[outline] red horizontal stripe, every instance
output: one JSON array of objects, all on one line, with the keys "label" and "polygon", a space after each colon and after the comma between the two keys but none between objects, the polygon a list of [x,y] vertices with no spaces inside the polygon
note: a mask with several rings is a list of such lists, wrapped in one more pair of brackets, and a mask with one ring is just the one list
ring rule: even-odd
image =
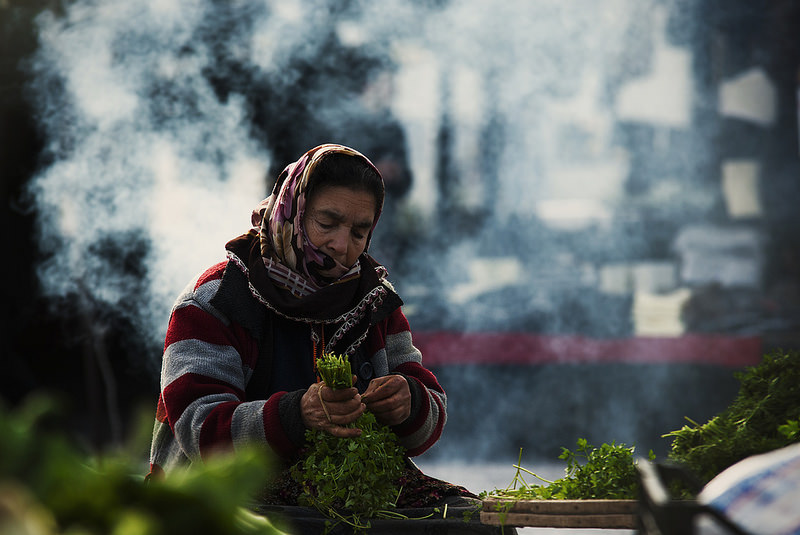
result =
[{"label": "red horizontal stripe", "polygon": [[404,362],[395,367],[392,372],[400,373],[418,380],[422,385],[423,387],[431,389],[441,393],[444,391],[434,374],[416,362]]},{"label": "red horizontal stripe", "polygon": [[410,331],[410,324],[400,308],[393,311],[388,318],[386,333],[388,335],[396,334],[401,332]]},{"label": "red horizontal stripe", "polygon": [[195,339],[217,345],[233,345],[228,330],[222,326],[220,321],[209,313],[195,305],[188,305],[175,310],[170,322],[165,341],[165,348],[175,342],[190,339]]},{"label": "red horizontal stripe", "polygon": [[223,325],[221,321],[196,305],[188,305],[175,310],[169,324],[165,340],[165,348],[178,341],[194,339],[216,345],[233,347],[239,354],[244,364],[253,369],[258,355],[258,347],[257,342],[241,325],[234,323],[227,326]]},{"label": "red horizontal stripe", "polygon": [[240,400],[244,399],[244,392],[231,386],[227,383],[199,374],[187,373],[165,387],[162,394],[170,427],[174,430],[175,424],[189,405],[199,398],[209,395],[222,393],[231,395]]},{"label": "red horizontal stripe", "polygon": [[203,273],[199,277],[197,282],[195,285],[195,290],[204,284],[210,281],[217,280],[221,279],[223,275],[226,264],[226,261],[223,261],[209,268]]},{"label": "red horizontal stripe", "polygon": [[477,364],[530,364],[621,363],[652,364],[659,363],[681,363],[710,364],[735,367],[741,367],[759,364],[762,354],[761,339],[757,337],[745,337],[718,335],[686,335],[678,337],[640,337],[620,339],[596,339],[577,336],[548,336],[526,333],[468,333],[446,332],[414,332],[414,342],[423,354],[423,361],[426,366]]},{"label": "red horizontal stripe", "polygon": [[240,402],[234,401],[221,403],[212,410],[205,419],[202,426],[199,440],[199,444],[201,455],[205,458],[209,453],[232,449],[231,425],[233,413]]}]

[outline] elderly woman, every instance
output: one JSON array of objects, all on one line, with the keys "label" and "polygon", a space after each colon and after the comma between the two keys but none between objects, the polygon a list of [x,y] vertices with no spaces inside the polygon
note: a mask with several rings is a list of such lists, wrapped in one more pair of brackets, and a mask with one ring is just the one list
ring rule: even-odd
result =
[{"label": "elderly woman", "polygon": [[[227,243],[227,259],[205,271],[185,289],[173,308],[166,338],[157,415],[151,453],[151,476],[200,460],[212,450],[256,443],[264,445],[289,465],[303,448],[306,429],[320,429],[339,437],[353,436],[361,431],[347,426],[368,409],[395,432],[409,457],[421,454],[439,440],[446,418],[446,395],[433,374],[423,366],[421,354],[413,344],[408,323],[401,309],[402,302],[386,278],[386,270],[366,253],[383,205],[384,186],[379,172],[365,156],[342,145],[322,145],[309,151],[279,175],[271,195],[253,211],[251,231]],[[318,382],[315,361],[324,352],[348,355],[357,379],[354,388],[334,391]],[[446,496],[470,496],[465,490],[417,473],[409,477],[407,506],[430,506]]]}]

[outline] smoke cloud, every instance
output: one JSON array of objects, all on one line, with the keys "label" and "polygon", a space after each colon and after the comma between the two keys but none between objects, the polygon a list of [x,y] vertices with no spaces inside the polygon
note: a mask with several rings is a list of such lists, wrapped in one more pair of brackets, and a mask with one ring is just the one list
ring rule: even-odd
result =
[{"label": "smoke cloud", "polygon": [[[571,3],[506,1],[490,8],[480,2],[461,2],[438,8],[407,2],[362,3],[343,10],[323,9],[311,2],[206,2],[105,0],[70,2],[64,14],[43,13],[38,20],[41,45],[31,65],[40,119],[48,138],[47,155],[50,161],[30,186],[40,210],[40,244],[48,255],[39,272],[47,293],[58,297],[77,293],[124,310],[150,340],[160,339],[172,298],[194,274],[221,256],[222,243],[247,229],[249,211],[269,188],[268,169],[287,163],[274,161],[270,146],[280,140],[264,139],[251,102],[258,100],[259,80],[290,92],[299,76],[296,66],[312,59],[324,38],[334,32],[340,42],[381,50],[397,65],[392,110],[404,126],[415,183],[408,201],[421,219],[437,211],[435,140],[442,112],[449,114],[456,140],[452,147],[462,206],[493,212],[503,219],[534,212],[556,224],[580,226],[588,219],[606,220],[628,166],[612,135],[614,109],[607,89],[639,59],[629,49],[649,34],[650,4],[625,0]],[[341,89],[331,84],[321,93],[310,93],[308,107],[326,110],[328,124],[339,120],[323,100]],[[482,153],[492,153],[492,183],[480,171]],[[494,117],[503,123],[497,137],[485,139],[486,123]],[[464,250],[455,249],[449,262],[461,264]],[[592,181],[584,180],[587,166],[593,169]],[[572,156],[581,154],[581,166],[573,165]]]},{"label": "smoke cloud", "polygon": [[[224,243],[249,229],[250,210],[267,194],[277,171],[302,153],[294,145],[358,140],[364,105],[395,119],[413,183],[379,225],[373,251],[393,273],[414,329],[521,331],[619,337],[634,334],[631,304],[635,274],[629,263],[639,259],[662,261],[650,274],[660,292],[675,288],[671,238],[683,223],[700,219],[719,202],[717,190],[698,178],[709,170],[711,135],[694,122],[697,102],[706,98],[694,77],[691,38],[695,2],[647,0],[436,1],[326,2],[295,0],[212,1],[158,0],[77,0],[66,4],[62,13],[44,12],[38,19],[40,47],[30,62],[33,94],[47,143],[42,169],[30,184],[30,196],[39,211],[39,243],[45,257],[38,269],[45,294],[115,311],[131,323],[157,360],[173,299],[196,274],[224,257]],[[527,376],[511,369],[499,371],[519,393],[537,381],[550,386],[528,398],[546,413],[585,410],[593,402],[557,382],[562,370],[531,370]],[[474,392],[486,386],[481,370],[442,370],[444,381],[468,386],[453,396],[477,408]],[[614,421],[631,438],[655,407]],[[506,414],[535,428],[529,407],[513,398]],[[669,370],[651,368],[648,381],[668,387]],[[454,413],[452,426],[470,428],[471,413]],[[670,27],[667,12],[679,3],[684,17]],[[622,414],[621,400],[606,399],[606,411]],[[374,70],[391,73],[389,84],[375,83]],[[622,380],[636,382],[635,372],[617,370]],[[511,451],[529,436],[520,430]],[[611,379],[600,388],[618,391]]]},{"label": "smoke cloud", "polygon": [[125,314],[151,343],[161,337],[174,295],[201,269],[220,259],[224,242],[248,229],[250,210],[264,195],[268,154],[252,140],[245,125],[246,112],[239,96],[219,100],[203,71],[211,66],[214,42],[205,42],[204,35],[216,33],[214,28],[205,28],[211,7],[177,2],[76,2],[61,17],[45,12],[39,19],[41,45],[32,66],[37,75],[35,88],[42,122],[49,137],[47,155],[52,161],[31,184],[40,212],[40,244],[49,256],[38,270],[46,292],[54,296],[81,295],[95,303],[108,305]]}]

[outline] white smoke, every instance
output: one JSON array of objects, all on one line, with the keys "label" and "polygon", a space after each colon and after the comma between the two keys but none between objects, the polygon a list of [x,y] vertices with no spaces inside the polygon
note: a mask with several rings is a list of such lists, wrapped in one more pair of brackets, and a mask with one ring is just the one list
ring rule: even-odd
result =
[{"label": "white smoke", "polygon": [[[109,1],[72,3],[63,17],[45,13],[38,19],[41,44],[33,66],[38,75],[36,87],[53,162],[31,183],[40,207],[41,247],[52,254],[39,270],[46,293],[56,296],[89,293],[89,299],[125,312],[146,337],[156,341],[162,335],[172,300],[194,274],[224,257],[223,243],[248,229],[250,211],[265,194],[268,154],[250,139],[241,99],[233,98],[220,102],[202,72],[210,65],[208,46],[198,39],[198,28],[203,22],[203,6],[192,2]],[[134,276],[108,256],[134,255],[126,261],[144,265]],[[135,295],[143,289],[147,296]]]},{"label": "white smoke", "polygon": [[[196,272],[224,258],[223,243],[248,229],[250,210],[267,192],[272,154],[255,136],[244,87],[221,93],[211,80],[231,74],[214,71],[222,64],[236,64],[249,80],[281,79],[282,87],[292,90],[293,64],[318,48],[320,38],[334,28],[341,41],[385,49],[397,65],[392,109],[405,129],[415,183],[408,202],[422,218],[430,218],[436,209],[435,141],[444,102],[453,121],[455,166],[462,194],[459,202],[469,208],[502,208],[501,217],[534,214],[554,227],[576,228],[608,220],[620,198],[623,179],[628,173],[628,155],[616,143],[612,132],[617,119],[612,92],[631,77],[626,71],[649,52],[660,3],[655,0],[454,2],[435,7],[404,1],[354,2],[338,11],[311,1],[261,0],[222,3],[175,0],[80,0],[66,4],[64,14],[43,13],[38,20],[40,47],[32,62],[34,86],[50,162],[30,184],[40,212],[40,244],[47,255],[39,270],[46,294],[56,296],[79,294],[126,312],[148,340],[161,341],[172,299]],[[493,147],[480,137],[491,113],[503,122],[502,143]],[[487,183],[479,171],[482,152],[496,150],[497,183]],[[493,206],[481,206],[493,197]]]}]

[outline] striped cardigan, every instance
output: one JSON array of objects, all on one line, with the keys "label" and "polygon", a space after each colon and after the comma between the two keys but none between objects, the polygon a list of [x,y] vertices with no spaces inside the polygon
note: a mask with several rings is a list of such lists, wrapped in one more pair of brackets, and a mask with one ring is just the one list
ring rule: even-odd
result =
[{"label": "striped cardigan", "polygon": [[[151,476],[181,466],[202,460],[207,454],[218,449],[234,450],[245,445],[263,446],[284,460],[291,461],[303,445],[305,429],[300,414],[300,400],[305,390],[274,393],[266,399],[248,390],[259,358],[272,358],[269,338],[263,336],[264,328],[275,319],[274,313],[257,301],[250,293],[246,276],[232,264],[222,262],[208,269],[185,288],[173,307],[165,341],[158,403],[150,458]],[[440,436],[446,421],[446,395],[434,375],[422,365],[421,353],[413,344],[408,322],[397,305],[375,319],[359,351],[365,351],[376,377],[392,373],[403,375],[408,381],[412,397],[411,416],[393,429],[410,457],[419,455],[432,446]]]}]

